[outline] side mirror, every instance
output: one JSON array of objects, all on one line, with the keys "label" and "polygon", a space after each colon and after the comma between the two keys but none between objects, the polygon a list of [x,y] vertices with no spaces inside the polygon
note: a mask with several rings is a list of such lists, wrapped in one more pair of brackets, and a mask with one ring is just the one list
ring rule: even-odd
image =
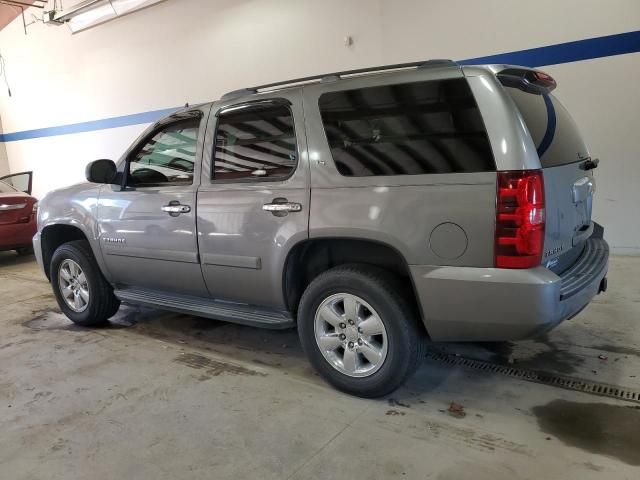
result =
[{"label": "side mirror", "polygon": [[90,162],[85,169],[85,174],[86,178],[89,182],[103,184],[109,184],[113,183],[117,172],[117,168],[115,164],[112,160],[105,159],[101,159]]}]

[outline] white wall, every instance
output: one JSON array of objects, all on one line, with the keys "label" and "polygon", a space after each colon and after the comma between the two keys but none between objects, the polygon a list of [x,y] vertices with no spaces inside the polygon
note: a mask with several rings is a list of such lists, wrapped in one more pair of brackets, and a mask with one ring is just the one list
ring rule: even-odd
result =
[{"label": "white wall", "polygon": [[[0,109],[5,133],[93,120],[215,99],[226,91],[251,85],[329,71],[432,58],[462,59],[631,31],[640,30],[640,2],[636,0],[539,0],[535,2],[447,0],[167,0],[166,2],[74,36],[64,27],[31,26],[26,37],[17,19],[0,33],[0,51],[5,57],[13,94],[10,99],[0,90]],[[640,204],[640,174],[637,168],[637,115],[640,105],[640,90],[635,79],[640,78],[640,53],[547,67],[559,82],[557,93],[575,117],[595,156],[600,158],[595,218],[606,225],[608,239],[618,252],[640,253],[640,224],[636,206]],[[59,186],[82,180],[85,162],[99,157],[116,158],[145,125],[6,143],[11,171],[35,169],[34,185],[37,196]],[[343,37],[350,34],[356,43],[345,48]]]},{"label": "white wall", "polygon": [[[10,171],[9,167],[8,156],[5,144],[2,142],[0,142],[0,177],[7,175]],[[3,132],[1,118],[0,119],[0,134],[4,133]]]}]

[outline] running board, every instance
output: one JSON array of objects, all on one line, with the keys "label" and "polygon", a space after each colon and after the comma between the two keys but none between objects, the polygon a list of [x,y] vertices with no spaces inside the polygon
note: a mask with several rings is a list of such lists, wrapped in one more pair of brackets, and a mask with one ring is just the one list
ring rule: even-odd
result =
[{"label": "running board", "polygon": [[246,325],[272,329],[285,329],[295,326],[295,322],[290,313],[286,311],[269,308],[192,296],[173,294],[152,290],[133,288],[114,289],[115,296],[123,302],[172,311],[185,314],[205,317],[213,319]]}]

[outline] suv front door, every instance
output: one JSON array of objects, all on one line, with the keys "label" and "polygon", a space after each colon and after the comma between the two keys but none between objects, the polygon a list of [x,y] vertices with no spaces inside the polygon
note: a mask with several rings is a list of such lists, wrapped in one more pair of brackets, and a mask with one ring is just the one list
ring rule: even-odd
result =
[{"label": "suv front door", "polygon": [[176,114],[159,124],[128,153],[119,169],[122,174],[124,186],[104,185],[101,190],[98,209],[100,243],[106,266],[112,281],[120,287],[136,287],[203,296],[207,295],[199,263],[196,226],[196,198],[199,181],[203,139],[209,107]]},{"label": "suv front door", "polygon": [[208,128],[203,164],[202,180],[198,195],[198,228],[202,270],[209,292],[213,298],[277,308],[285,308],[282,277],[285,260],[292,246],[308,237],[309,187],[309,172],[300,92],[289,92],[276,97],[245,103],[227,104],[212,110]]}]

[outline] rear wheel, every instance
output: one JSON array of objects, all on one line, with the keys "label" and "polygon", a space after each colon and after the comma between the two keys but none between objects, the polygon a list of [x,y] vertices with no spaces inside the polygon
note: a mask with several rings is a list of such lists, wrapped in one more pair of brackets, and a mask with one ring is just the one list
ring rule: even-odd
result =
[{"label": "rear wheel", "polygon": [[424,355],[424,334],[417,322],[409,303],[401,293],[398,285],[388,273],[374,267],[355,265],[337,267],[325,272],[312,281],[302,297],[298,314],[298,329],[302,345],[312,365],[327,381],[342,391],[364,397],[378,397],[391,392],[400,386],[415,370]]},{"label": "rear wheel", "polygon": [[88,242],[81,240],[64,243],[54,252],[51,263],[51,282],[56,299],[63,313],[76,324],[87,326],[98,325],[104,323],[117,312],[120,303],[113,293],[112,287],[103,276],[94,258]]}]

